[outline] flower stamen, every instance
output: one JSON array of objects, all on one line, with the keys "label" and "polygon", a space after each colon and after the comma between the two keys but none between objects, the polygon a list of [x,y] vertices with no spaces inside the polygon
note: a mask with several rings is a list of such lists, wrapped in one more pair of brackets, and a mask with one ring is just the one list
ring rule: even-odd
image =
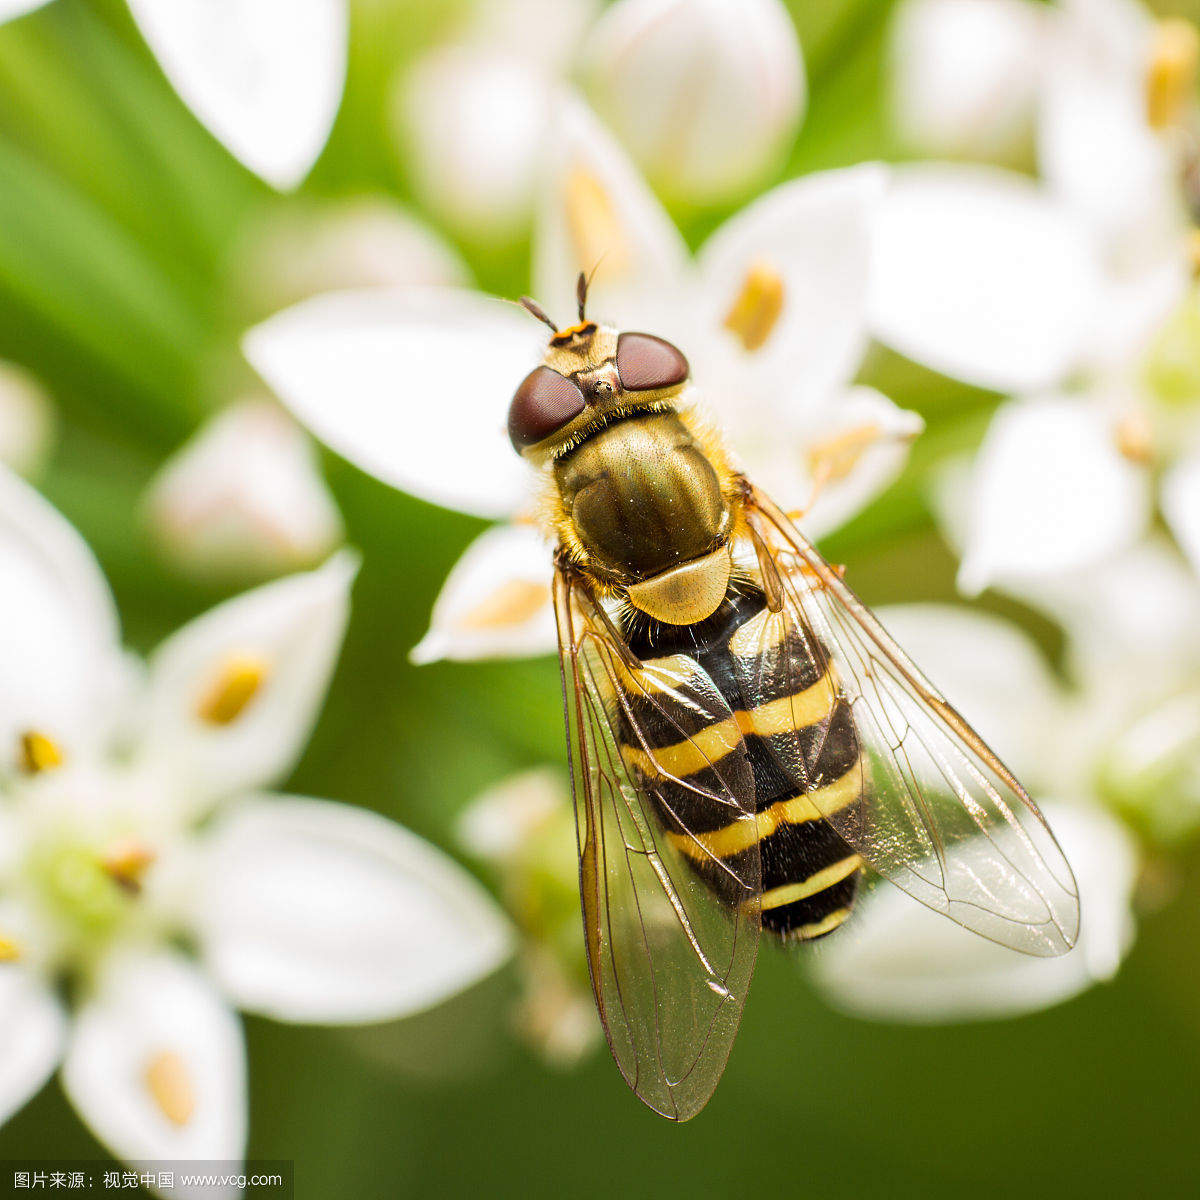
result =
[{"label": "flower stamen", "polygon": [[145,1070],[145,1083],[158,1108],[169,1121],[178,1126],[186,1125],[195,1111],[195,1092],[191,1077],[182,1058],[174,1051],[161,1051],[150,1058]]},{"label": "flower stamen", "polygon": [[1128,461],[1138,466],[1150,465],[1154,460],[1154,446],[1153,427],[1146,413],[1135,411],[1127,414],[1118,421],[1115,430],[1116,447],[1119,453]]},{"label": "flower stamen", "polygon": [[463,631],[475,631],[520,625],[534,616],[550,602],[551,596],[547,585],[526,580],[509,580],[494,591],[479,604],[464,615],[458,623]]},{"label": "flower stamen", "polygon": [[723,325],[738,338],[747,352],[757,351],[766,343],[774,329],[782,312],[785,295],[783,278],[761,259],[750,266],[740,291],[724,320]]},{"label": "flower stamen", "polygon": [[101,866],[117,886],[133,897],[141,893],[144,874],[157,858],[155,852],[143,842],[133,837],[127,837],[115,842],[100,859]]},{"label": "flower stamen", "polygon": [[20,769],[27,774],[36,774],[62,765],[63,757],[60,747],[47,736],[36,731],[27,731],[20,736]]},{"label": "flower stamen", "polygon": [[197,707],[197,714],[201,720],[214,725],[226,726],[237,720],[259,692],[269,673],[268,664],[260,657],[249,655],[236,655],[228,658],[222,666],[217,678]]},{"label": "flower stamen", "polygon": [[601,181],[582,167],[576,166],[568,175],[565,186],[565,211],[569,235],[574,249],[576,262],[583,270],[591,272],[601,264],[604,277],[610,279],[624,275],[629,268],[629,249],[610,194]]},{"label": "flower stamen", "polygon": [[1195,96],[1198,65],[1200,61],[1200,35],[1191,23],[1178,17],[1159,21],[1153,34],[1146,83],[1147,119],[1152,128],[1161,130],[1182,125]]},{"label": "flower stamen", "polygon": [[16,942],[0,933],[0,964],[19,961],[22,956],[21,946]]}]

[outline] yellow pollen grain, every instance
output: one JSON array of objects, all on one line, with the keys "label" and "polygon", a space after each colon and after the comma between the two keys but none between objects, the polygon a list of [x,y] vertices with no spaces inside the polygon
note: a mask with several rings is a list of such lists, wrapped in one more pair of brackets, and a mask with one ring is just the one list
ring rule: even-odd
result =
[{"label": "yellow pollen grain", "polygon": [[1200,62],[1200,35],[1191,23],[1178,17],[1159,21],[1153,34],[1146,82],[1147,120],[1152,127],[1160,130],[1181,124],[1195,98],[1197,67]]},{"label": "yellow pollen grain", "polygon": [[194,1087],[186,1066],[181,1057],[173,1051],[161,1051],[151,1057],[146,1066],[144,1078],[147,1088],[159,1109],[168,1120],[178,1126],[185,1126],[194,1114],[196,1104]]},{"label": "yellow pollen grain", "polygon": [[155,852],[143,842],[131,837],[121,839],[111,845],[101,859],[101,864],[105,872],[125,891],[135,895],[140,892],[144,875],[156,858]]},{"label": "yellow pollen grain", "polygon": [[567,227],[576,262],[584,270],[591,272],[601,264],[603,277],[610,281],[627,273],[629,266],[629,248],[610,194],[603,183],[583,167],[577,166],[570,171],[565,184],[565,207]]},{"label": "yellow pollen grain", "polygon": [[0,934],[0,963],[9,963],[18,961],[22,956],[20,946],[13,940]]},{"label": "yellow pollen grain", "polygon": [[249,655],[236,655],[226,660],[212,685],[197,707],[197,716],[211,724],[225,726],[237,720],[259,692],[268,675],[267,663],[260,657]]},{"label": "yellow pollen grain", "polygon": [[34,774],[60,766],[63,761],[63,755],[57,744],[45,735],[35,731],[28,731],[20,736],[20,767],[26,774]]},{"label": "yellow pollen grain", "polygon": [[466,613],[457,623],[462,631],[478,631],[517,626],[530,619],[549,604],[551,599],[549,587],[545,584],[524,580],[510,580],[494,591],[481,603]]},{"label": "yellow pollen grain", "polygon": [[1139,466],[1150,465],[1154,460],[1154,442],[1152,424],[1144,412],[1131,412],[1120,420],[1115,429],[1115,439],[1118,452],[1128,461]]},{"label": "yellow pollen grain", "polygon": [[757,351],[766,343],[774,329],[782,312],[785,294],[782,277],[763,261],[756,261],[749,269],[739,293],[724,320],[724,326],[738,338],[747,352]]}]

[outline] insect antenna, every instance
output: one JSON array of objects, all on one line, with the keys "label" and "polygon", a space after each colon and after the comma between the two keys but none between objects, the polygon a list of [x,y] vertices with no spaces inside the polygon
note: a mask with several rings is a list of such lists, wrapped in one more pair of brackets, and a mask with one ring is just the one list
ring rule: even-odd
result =
[{"label": "insect antenna", "polygon": [[587,320],[585,315],[587,295],[593,279],[604,259],[604,254],[593,266],[591,272],[586,274],[581,271],[578,277],[576,291],[578,306],[578,314],[580,322]]},{"label": "insect antenna", "polygon": [[536,318],[547,325],[553,332],[557,333],[557,325],[545,312],[538,303],[526,296],[522,296],[519,301],[520,305]]}]

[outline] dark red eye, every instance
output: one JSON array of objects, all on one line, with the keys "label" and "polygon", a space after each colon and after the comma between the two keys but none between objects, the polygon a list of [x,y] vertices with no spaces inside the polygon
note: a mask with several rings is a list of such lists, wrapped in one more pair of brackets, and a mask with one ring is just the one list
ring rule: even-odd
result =
[{"label": "dark red eye", "polygon": [[655,336],[642,333],[623,333],[619,336],[617,350],[617,367],[623,388],[630,391],[648,390],[673,387],[685,381],[690,373],[686,357],[672,344]]},{"label": "dark red eye", "polygon": [[508,429],[512,443],[518,452],[543,440],[565,425],[585,408],[584,395],[573,382],[548,367],[540,366],[531,372],[518,387],[510,406]]}]

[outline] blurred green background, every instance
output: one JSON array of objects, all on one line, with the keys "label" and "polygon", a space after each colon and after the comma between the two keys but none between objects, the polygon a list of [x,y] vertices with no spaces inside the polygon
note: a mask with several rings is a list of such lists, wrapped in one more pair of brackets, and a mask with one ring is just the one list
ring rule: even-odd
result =
[{"label": "blurred green background", "polygon": [[[506,1032],[506,1012],[517,987],[512,970],[432,1013],[383,1029],[313,1030],[248,1019],[252,1158],[294,1158],[298,1196],[371,1198],[396,1195],[649,1196],[726,1195],[1101,1196],[1196,1189],[1195,1121],[1200,1114],[1200,858],[1162,866],[1158,904],[1142,915],[1139,938],[1118,979],[1063,1007],[1019,1021],[918,1029],[867,1024],[835,1015],[810,991],[793,956],[765,951],[727,1075],[706,1112],[676,1128],[641,1107],[602,1050],[570,1073],[550,1070]],[[449,28],[454,6],[431,0],[355,3],[346,95],[327,151],[296,196],[279,197],[244,170],[203,130],[167,85],[118,0],[58,0],[0,30],[0,355],[32,369],[49,387],[61,413],[58,445],[39,486],[89,540],[114,587],[129,644],[141,650],[231,591],[172,575],[141,532],[140,493],[158,465],[225,397],[253,382],[236,349],[242,330],[260,318],[236,283],[246,233],[297,208],[367,192],[410,199],[403,163],[391,149],[383,112],[392,74]],[[407,660],[446,572],[483,523],[403,497],[326,454],[327,475],[363,560],[347,644],[318,729],[287,790],[348,801],[388,814],[461,858],[451,827],[473,795],[516,769],[563,760],[558,671],[554,661],[412,667]],[[953,599],[954,562],[935,532],[923,499],[930,468],[951,450],[976,444],[995,400],[879,352],[868,361],[867,378],[930,423],[901,482],[823,547],[869,603]],[[792,0],[809,73],[809,109],[786,174],[898,156],[886,122],[882,51],[890,5],[873,0]],[[0,1157],[88,1158],[102,1155],[53,1082],[0,1131]],[[513,297],[528,289],[528,245],[460,247],[482,288]],[[984,605],[1022,619],[1054,659],[1056,631],[1005,602],[985,597]],[[725,214],[676,213],[694,246]]]}]

